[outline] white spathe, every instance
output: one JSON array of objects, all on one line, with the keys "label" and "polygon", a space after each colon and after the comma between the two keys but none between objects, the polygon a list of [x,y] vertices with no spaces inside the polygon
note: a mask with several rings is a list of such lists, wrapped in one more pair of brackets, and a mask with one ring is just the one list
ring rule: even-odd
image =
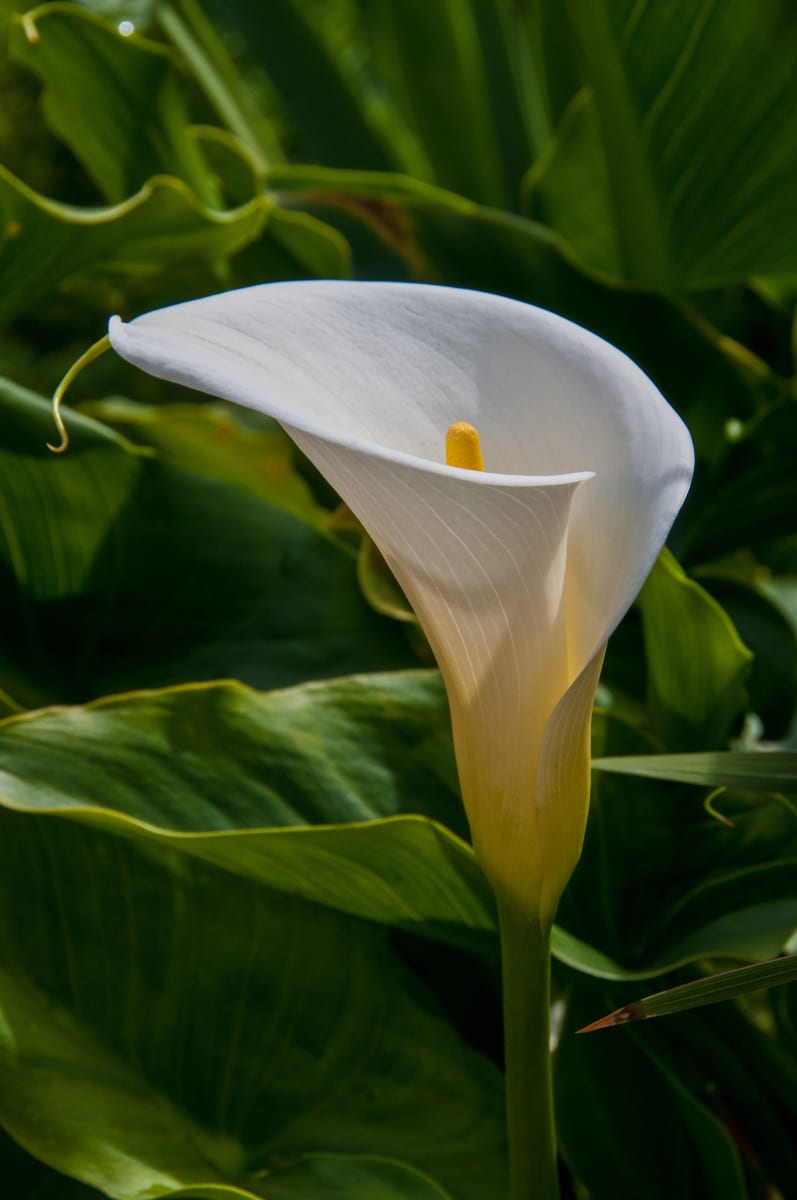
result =
[{"label": "white spathe", "polygon": [[[111,319],[110,343],[123,358],[155,375],[267,413],[278,420],[356,514],[391,566],[428,636],[448,688],[461,785],[478,857],[501,897],[548,923],[580,854],[589,796],[589,719],[606,641],[644,582],[689,488],[693,466],[692,442],[682,422],[648,378],[622,353],[591,333],[551,313],[495,295],[427,285],[319,281],[260,285],[151,312],[127,324]],[[468,421],[480,431],[485,474],[445,466],[446,430],[455,422]]]}]

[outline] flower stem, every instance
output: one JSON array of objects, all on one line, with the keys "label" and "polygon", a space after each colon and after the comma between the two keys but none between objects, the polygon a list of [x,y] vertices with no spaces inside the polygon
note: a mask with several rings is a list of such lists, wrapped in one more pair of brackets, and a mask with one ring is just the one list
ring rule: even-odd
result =
[{"label": "flower stem", "polygon": [[550,1021],[550,930],[542,931],[536,919],[498,900],[502,955],[504,1030],[511,1200],[559,1200],[556,1140],[549,1041]]}]

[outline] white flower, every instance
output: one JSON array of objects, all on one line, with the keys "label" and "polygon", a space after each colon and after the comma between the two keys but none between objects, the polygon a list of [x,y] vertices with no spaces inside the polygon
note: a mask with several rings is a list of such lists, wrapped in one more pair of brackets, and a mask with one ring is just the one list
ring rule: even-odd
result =
[{"label": "white flower", "polygon": [[[661,548],[690,484],[694,456],[687,429],[646,376],[623,354],[597,337],[553,314],[495,295],[423,285],[329,281],[261,285],[155,311],[126,324],[112,318],[109,339],[118,354],[150,373],[264,412],[277,419],[355,513],[390,565],[426,631],[446,683],[463,794],[478,858],[503,901],[548,925],[580,853],[589,799],[589,717],[606,641],[634,599]],[[445,441],[449,425],[468,421],[480,431],[485,472],[446,466]]]}]

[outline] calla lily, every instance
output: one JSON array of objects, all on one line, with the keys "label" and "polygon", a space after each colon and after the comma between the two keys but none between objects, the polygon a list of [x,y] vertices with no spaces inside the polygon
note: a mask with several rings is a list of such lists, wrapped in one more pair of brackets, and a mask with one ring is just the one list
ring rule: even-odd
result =
[{"label": "calla lily", "polygon": [[[551,313],[495,295],[424,285],[319,281],[262,285],[190,302],[109,325],[110,344],[123,358],[158,376],[267,413],[277,420],[336,489],[378,546],[407,595],[430,641],[447,687],[462,791],[477,854],[501,901],[547,926],[580,854],[589,799],[589,718],[606,641],[634,599],[661,548],[691,482],[692,443],[682,422],[643,373],[624,355],[597,337]],[[445,465],[447,428],[464,420],[480,431],[485,471]]]},{"label": "calla lily", "polygon": [[550,929],[556,906],[580,854],[588,808],[590,714],[607,639],[630,605],[661,549],[690,483],[694,453],[684,425],[645,375],[620,352],[588,332],[550,313],[494,295],[431,286],[343,282],[265,284],[149,313],[128,324],[112,318],[108,339],[122,357],[154,374],[272,415],[325,475],[376,542],[414,608],[438,660],[449,698],[459,773],[475,851],[496,892],[501,930],[511,1200],[558,1200],[558,1183],[549,1049]]}]

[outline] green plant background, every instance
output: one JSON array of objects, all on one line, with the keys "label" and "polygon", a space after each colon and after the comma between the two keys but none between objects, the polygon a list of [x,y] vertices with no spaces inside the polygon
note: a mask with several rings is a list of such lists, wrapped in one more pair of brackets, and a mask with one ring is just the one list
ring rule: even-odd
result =
[{"label": "green plant background", "polygon": [[491,895],[474,861],[459,798],[444,693],[423,637],[373,547],[276,425],[142,377],[108,354],[79,379],[69,396],[70,453],[53,458],[49,393],[108,319],[235,286],[294,277],[413,279],[495,291],[552,309],[606,336],[642,365],[689,424],[698,453],[694,487],[665,552],[609,649],[592,730],[596,763],[587,846],[555,927],[556,1094],[566,1198],[667,1200],[675,1195],[757,1200],[795,1197],[796,985],[676,1013],[657,1023],[576,1038],[576,1029],[641,996],[797,949],[797,770],[794,765],[797,667],[797,433],[794,359],[797,288],[797,19],[789,0],[567,0],[206,0],[87,0],[20,11],[0,0],[6,37],[0,50],[0,948],[0,1187],[18,1200],[148,1200],[159,1196],[285,1200],[500,1200],[506,1193],[496,920]]}]

